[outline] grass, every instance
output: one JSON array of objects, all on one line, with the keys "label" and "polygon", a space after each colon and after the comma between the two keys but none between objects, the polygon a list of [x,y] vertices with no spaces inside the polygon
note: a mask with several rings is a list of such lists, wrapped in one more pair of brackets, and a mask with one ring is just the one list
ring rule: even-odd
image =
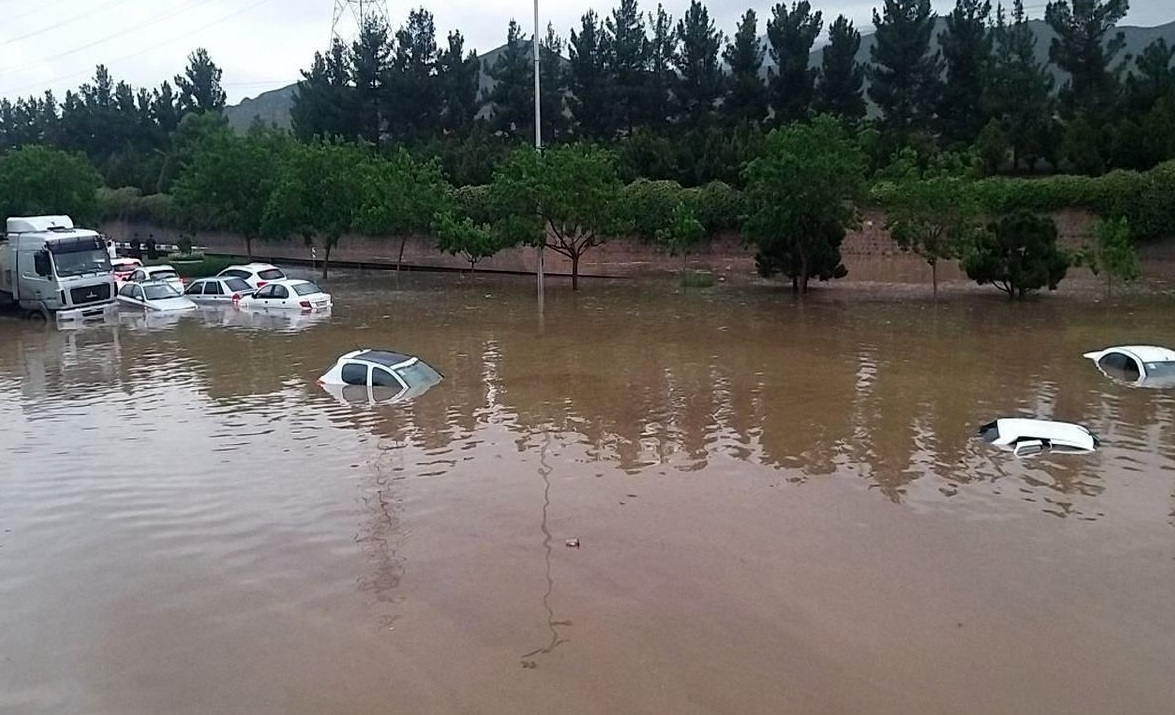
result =
[{"label": "grass", "polygon": [[209,257],[201,256],[197,261],[181,260],[176,257],[166,257],[153,260],[144,260],[144,264],[151,265],[167,264],[172,266],[181,277],[188,278],[201,278],[215,275],[224,269],[239,262],[237,259],[221,257]]},{"label": "grass", "polygon": [[706,288],[711,287],[715,284],[716,280],[715,274],[711,271],[707,270],[683,270],[681,273],[681,283],[683,287],[690,288]]}]

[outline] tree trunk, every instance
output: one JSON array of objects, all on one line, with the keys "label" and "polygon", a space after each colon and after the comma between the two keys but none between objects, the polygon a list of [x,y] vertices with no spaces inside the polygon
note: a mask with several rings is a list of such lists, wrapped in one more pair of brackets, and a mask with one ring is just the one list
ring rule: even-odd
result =
[{"label": "tree trunk", "polygon": [[404,254],[407,236],[405,235],[401,237],[401,242],[400,244],[396,267],[397,275],[401,271],[403,256]]},{"label": "tree trunk", "polygon": [[329,261],[332,245],[332,243],[328,241],[325,246],[324,257],[322,268],[322,277],[324,281],[328,278],[328,271]]},{"label": "tree trunk", "polygon": [[572,291],[578,291],[578,268],[580,255],[577,253],[573,253],[571,257],[572,267]]},{"label": "tree trunk", "polygon": [[937,301],[937,261],[935,261],[930,264],[932,272],[932,287],[933,299]]},{"label": "tree trunk", "polygon": [[246,234],[245,239],[247,257],[251,263],[253,257],[252,248],[252,238]]}]

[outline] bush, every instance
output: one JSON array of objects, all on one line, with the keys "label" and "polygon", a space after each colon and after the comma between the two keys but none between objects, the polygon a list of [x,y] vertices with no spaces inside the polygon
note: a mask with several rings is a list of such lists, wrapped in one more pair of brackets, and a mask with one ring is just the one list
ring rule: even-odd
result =
[{"label": "bush", "polygon": [[1070,257],[1057,247],[1057,231],[1053,219],[1020,209],[989,225],[988,230],[979,234],[962,262],[962,266],[968,276],[981,285],[992,284],[1014,299],[1022,299],[1029,293],[1045,287],[1053,291],[1065,276],[1070,263]]}]

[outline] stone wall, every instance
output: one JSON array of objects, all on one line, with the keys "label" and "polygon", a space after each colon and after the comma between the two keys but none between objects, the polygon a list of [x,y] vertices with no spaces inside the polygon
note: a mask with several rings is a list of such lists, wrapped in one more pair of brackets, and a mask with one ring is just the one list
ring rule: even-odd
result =
[{"label": "stone wall", "polygon": [[[885,215],[879,210],[866,211],[859,229],[849,233],[842,246],[843,260],[849,271],[847,281],[924,284],[930,282],[930,269],[920,258],[901,252],[884,229]],[[616,239],[585,253],[580,266],[582,276],[625,277],[672,274],[684,266],[682,258],[670,256],[645,243],[630,239]],[[689,257],[688,267],[713,270],[725,280],[755,277],[754,252],[743,245],[737,233],[717,238]],[[401,238],[347,235],[332,252],[331,262],[357,263],[367,266],[395,266],[400,249]],[[404,242],[403,265],[414,268],[463,270],[469,267],[462,259],[437,252],[431,237],[409,236]],[[1079,249],[1092,224],[1093,214],[1076,209],[1054,213],[1062,246]],[[531,273],[536,269],[536,250],[519,248],[507,250],[478,264],[478,270]],[[299,241],[254,242],[253,256],[260,260],[311,260],[311,251]],[[153,236],[158,242],[173,243],[179,232],[143,224],[112,222],[102,227],[116,241]],[[1175,244],[1168,242],[1142,248],[1145,275],[1169,275],[1175,259]],[[245,241],[238,235],[224,233],[201,233],[194,242],[212,252],[245,255]],[[570,275],[570,260],[549,250],[544,252],[544,269],[550,275]],[[966,281],[955,261],[948,261],[939,266],[939,282]],[[324,253],[320,247],[317,258],[321,262]]]}]

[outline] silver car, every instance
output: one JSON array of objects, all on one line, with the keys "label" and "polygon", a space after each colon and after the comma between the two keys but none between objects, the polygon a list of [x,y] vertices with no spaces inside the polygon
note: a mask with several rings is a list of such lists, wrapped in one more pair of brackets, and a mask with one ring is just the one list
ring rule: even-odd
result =
[{"label": "silver car", "polygon": [[256,291],[248,282],[241,278],[228,276],[197,279],[190,283],[184,291],[185,296],[191,300],[203,305],[229,305],[247,296],[253,295]]}]

